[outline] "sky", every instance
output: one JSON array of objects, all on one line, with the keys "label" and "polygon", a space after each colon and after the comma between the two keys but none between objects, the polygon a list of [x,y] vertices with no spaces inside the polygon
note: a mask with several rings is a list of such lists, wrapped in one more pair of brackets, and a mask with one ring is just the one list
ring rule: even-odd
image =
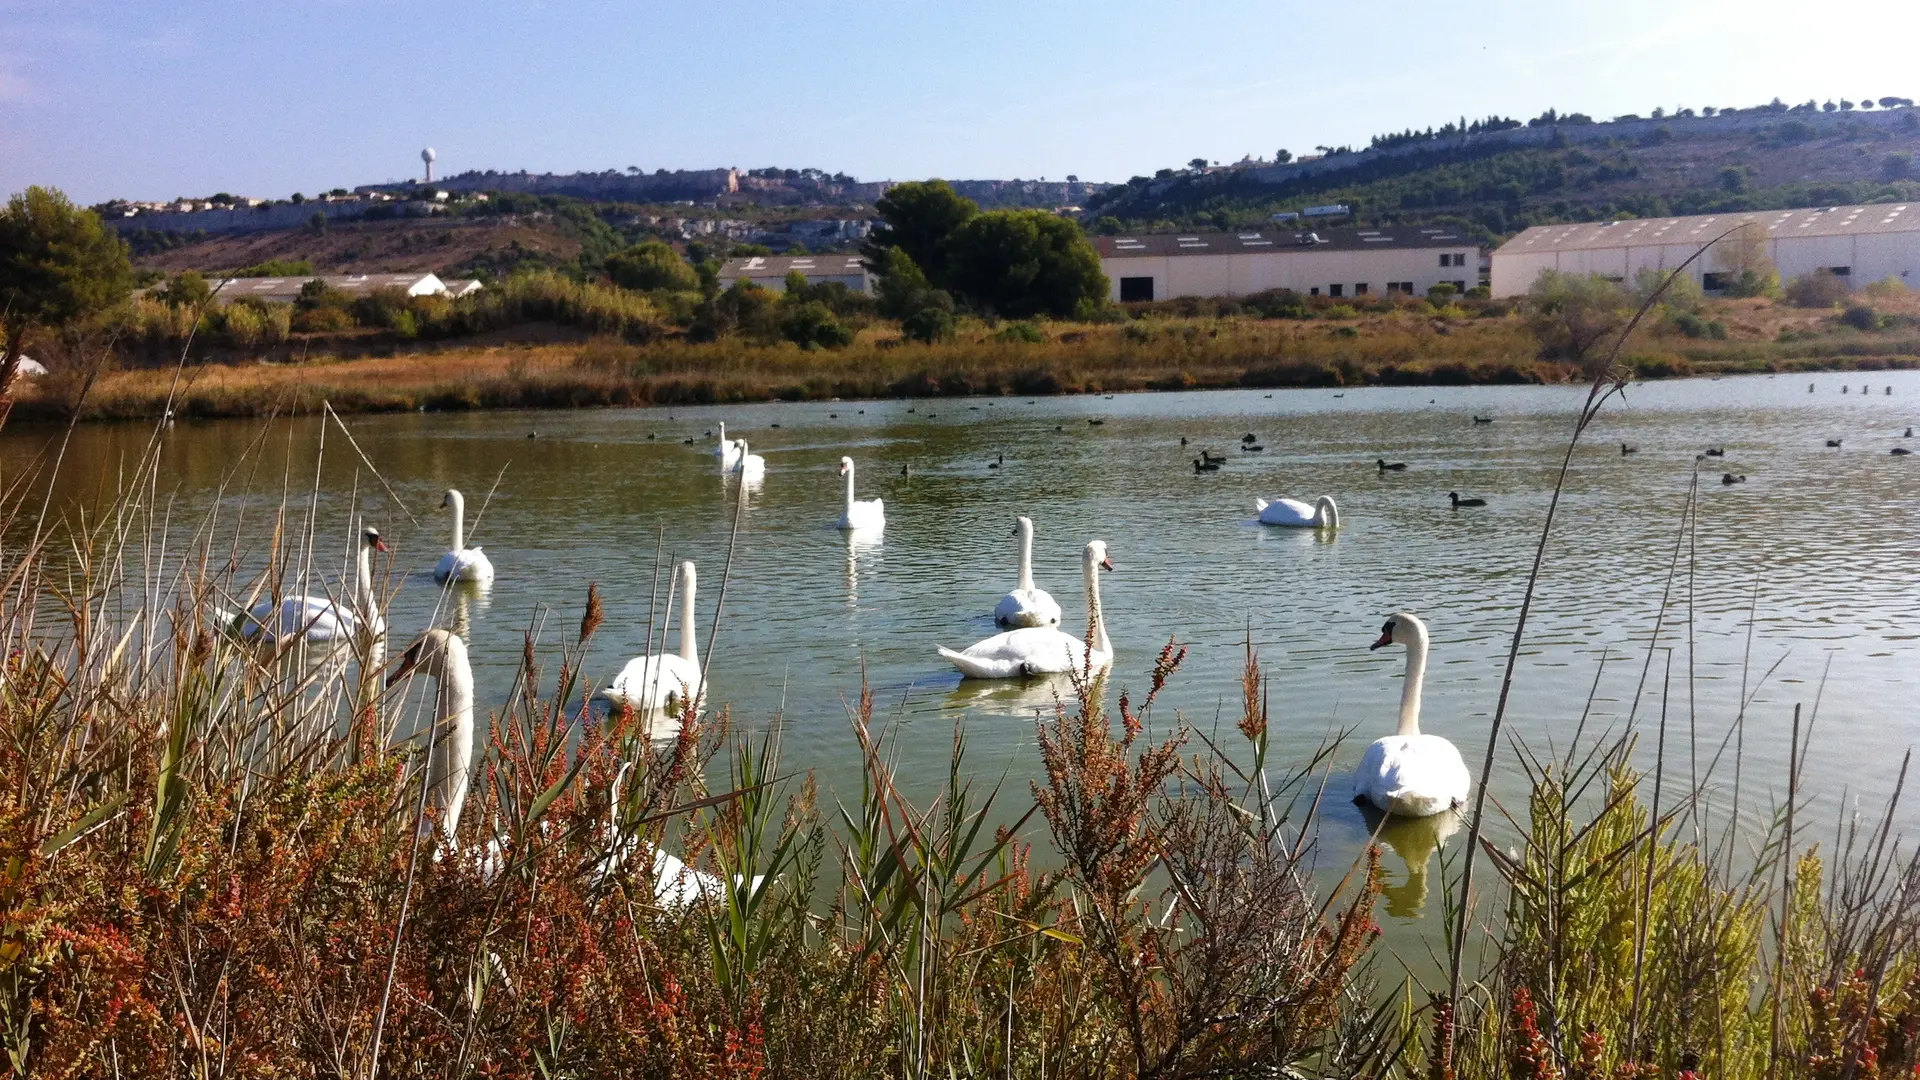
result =
[{"label": "sky", "polygon": [[1222,162],[1327,144],[1364,146],[1372,134],[1496,113],[1527,119],[1550,107],[1602,117],[1649,110],[1920,94],[1920,2],[1785,3],[1774,0],[1491,0],[1454,6],[1381,0],[1365,5],[1259,0],[1082,3],[781,0],[776,3],[300,0],[296,2],[0,0],[0,194],[36,184],[58,187],[82,203],[228,193],[277,198],[418,175],[420,149],[435,147],[441,176],[474,168],[563,172],[612,168],[817,167],[867,180],[942,177],[1121,180],[1200,157]]}]

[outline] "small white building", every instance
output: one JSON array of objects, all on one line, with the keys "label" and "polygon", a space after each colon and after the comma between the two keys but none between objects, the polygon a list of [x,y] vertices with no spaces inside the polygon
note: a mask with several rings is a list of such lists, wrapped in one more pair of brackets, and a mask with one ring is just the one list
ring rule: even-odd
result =
[{"label": "small white building", "polygon": [[356,298],[384,289],[397,289],[410,296],[445,295],[449,291],[447,285],[433,273],[409,274],[329,275],[241,278],[213,282],[215,300],[223,303],[243,299],[277,303],[294,303],[308,282],[319,279],[332,288]]},{"label": "small white building", "polygon": [[1283,288],[1305,295],[1353,298],[1397,292],[1422,295],[1435,285],[1448,284],[1463,292],[1479,283],[1478,246],[1456,229],[1428,225],[1299,229],[1289,227],[1221,233],[1143,234],[1094,238],[1110,286],[1110,299],[1117,302],[1153,301],[1182,297],[1234,297]]},{"label": "small white building", "polygon": [[837,282],[856,292],[872,294],[874,276],[862,256],[836,254],[805,256],[753,256],[726,260],[718,276],[718,283],[724,290],[742,279],[776,292],[784,291],[787,274],[798,272],[804,275],[810,284]]},{"label": "small white building", "polygon": [[445,279],[444,284],[444,295],[451,299],[458,299],[481,291],[484,287],[483,283],[476,279]]},{"label": "small white building", "polygon": [[1892,278],[1920,286],[1920,207],[1895,203],[1657,218],[1529,227],[1492,253],[1491,287],[1496,298],[1525,294],[1543,270],[1598,274],[1616,281],[1631,281],[1642,268],[1665,270],[1679,266],[1702,247],[1731,230],[1737,230],[1688,267],[1688,274],[1708,292],[1716,291],[1731,268],[1756,249],[1762,249],[1785,283],[1815,272],[1829,273],[1854,287]]}]

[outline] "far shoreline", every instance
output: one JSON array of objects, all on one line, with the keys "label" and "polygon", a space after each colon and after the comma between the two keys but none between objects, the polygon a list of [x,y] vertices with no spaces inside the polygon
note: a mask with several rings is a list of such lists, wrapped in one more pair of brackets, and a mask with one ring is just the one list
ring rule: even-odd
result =
[{"label": "far shoreline", "polygon": [[[376,382],[390,377],[390,385],[375,394],[356,384],[317,380],[280,387],[283,393],[234,394],[230,384],[209,392],[195,373],[225,375],[261,370],[213,365],[189,368],[172,411],[175,420],[215,420],[318,416],[326,405],[341,415],[390,415],[402,413],[545,412],[835,403],[862,404],[1003,398],[1065,398],[1195,391],[1286,391],[1584,385],[1585,380],[1572,365],[1541,362],[1526,376],[1510,365],[1446,370],[1425,380],[1396,369],[1388,378],[1353,381],[1261,379],[1266,371],[1248,370],[1235,377],[1204,379],[1190,374],[1176,383],[1166,377],[1119,380],[1076,386],[979,386],[970,378],[942,381],[936,372],[898,393],[840,394],[827,384],[807,392],[723,393],[697,379],[610,380],[552,367],[490,376],[460,384],[406,379],[406,373],[388,369],[415,356],[279,367],[280,372],[352,366],[354,375]],[[1738,376],[1920,370],[1920,358],[1898,355],[1803,358],[1763,365],[1751,363],[1689,364],[1685,370],[1622,369],[1633,382],[1709,380]],[[77,418],[82,423],[150,423],[164,415],[171,372],[158,369],[105,375]],[[75,419],[68,403],[33,386],[15,405],[11,426],[38,429],[64,425]],[[138,378],[146,392],[111,384],[115,376]]]}]

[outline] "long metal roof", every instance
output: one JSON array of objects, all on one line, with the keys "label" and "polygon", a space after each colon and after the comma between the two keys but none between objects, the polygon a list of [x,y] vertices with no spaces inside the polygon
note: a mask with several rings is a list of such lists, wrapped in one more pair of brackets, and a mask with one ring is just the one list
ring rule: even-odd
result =
[{"label": "long metal roof", "polygon": [[1920,230],[1920,214],[1906,202],[1656,218],[1530,227],[1497,249],[1496,255],[1583,250],[1598,250],[1669,244],[1706,244],[1729,230],[1751,222],[1764,228],[1769,238],[1896,233]]},{"label": "long metal roof", "polygon": [[365,295],[380,289],[410,290],[429,278],[439,279],[428,273],[405,274],[336,275],[316,274],[279,277],[239,278],[215,282],[214,297],[224,302],[246,298],[290,302],[298,297],[303,287],[316,278],[330,287],[355,296]]},{"label": "long metal roof", "polygon": [[725,278],[784,279],[788,273],[797,271],[809,276],[850,276],[862,274],[867,270],[863,257],[856,255],[833,254],[806,256],[755,256],[729,259],[724,263],[719,276]]},{"label": "long metal roof", "polygon": [[1440,226],[1410,226],[1348,227],[1310,229],[1264,229],[1208,233],[1161,233],[1094,237],[1095,246],[1102,258],[1180,256],[1298,252],[1323,250],[1352,251],[1385,248],[1457,248],[1476,245],[1458,229]]}]

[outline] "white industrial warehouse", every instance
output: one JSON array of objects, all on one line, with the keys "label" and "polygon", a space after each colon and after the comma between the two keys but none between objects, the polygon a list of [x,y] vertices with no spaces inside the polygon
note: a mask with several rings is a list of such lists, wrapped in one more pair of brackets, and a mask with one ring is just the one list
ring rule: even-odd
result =
[{"label": "white industrial warehouse", "polygon": [[873,276],[863,258],[857,255],[836,254],[808,256],[756,256],[728,259],[718,274],[719,285],[725,289],[741,279],[778,293],[784,290],[788,273],[800,273],[813,285],[836,281],[859,293],[872,293]]},{"label": "white industrial warehouse", "polygon": [[1222,233],[1146,234],[1095,238],[1103,268],[1111,283],[1110,299],[1124,303],[1186,297],[1233,297],[1282,288],[1312,296],[1351,297],[1401,292],[1423,295],[1433,286],[1447,283],[1462,292],[1479,283],[1478,248],[1457,230],[1443,227],[1385,226],[1374,228],[1273,229]]},{"label": "white industrial warehouse", "polygon": [[1708,292],[1716,291],[1727,273],[1750,252],[1761,247],[1785,283],[1812,273],[1828,273],[1856,287],[1892,278],[1920,286],[1920,213],[1898,203],[1659,218],[1531,227],[1499,247],[1491,257],[1491,292],[1496,298],[1525,294],[1543,270],[1597,274],[1618,281],[1628,281],[1643,268],[1670,269],[1680,265],[1707,243],[1735,229],[1686,270]]}]

